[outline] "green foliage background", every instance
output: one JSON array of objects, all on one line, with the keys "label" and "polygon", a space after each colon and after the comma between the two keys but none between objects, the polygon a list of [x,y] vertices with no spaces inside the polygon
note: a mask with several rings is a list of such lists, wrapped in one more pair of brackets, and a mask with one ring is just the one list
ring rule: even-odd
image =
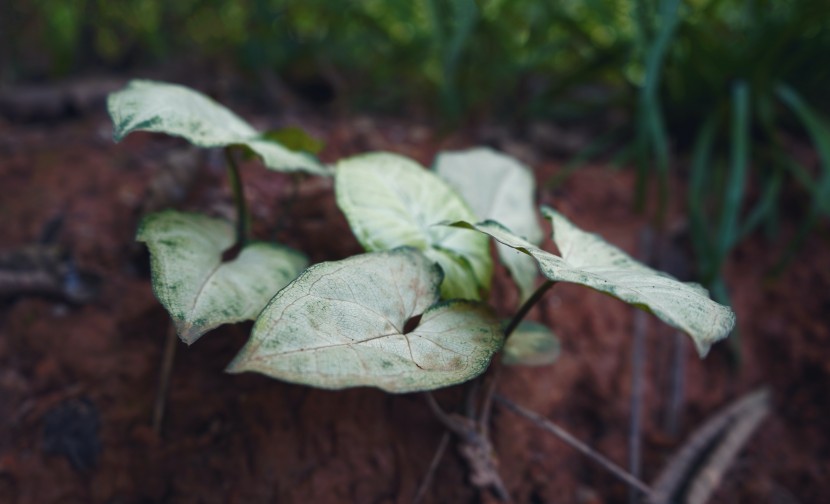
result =
[{"label": "green foliage background", "polygon": [[[657,84],[671,120],[702,121],[707,113],[699,106],[728,95],[729,80],[741,77],[762,88],[771,88],[779,79],[789,79],[812,104],[830,105],[825,91],[830,80],[830,66],[822,64],[830,47],[830,4],[823,0],[673,0],[568,0],[550,3],[533,0],[375,0],[336,2],[325,0],[182,0],[168,3],[160,0],[26,0],[5,3],[1,12],[6,54],[3,71],[7,78],[65,74],[93,66],[122,67],[185,55],[197,59],[225,59],[238,62],[243,68],[319,72],[334,71],[349,83],[350,96],[357,104],[383,108],[432,97],[443,114],[460,114],[483,110],[512,115],[576,115],[623,99],[634,88]],[[601,82],[613,91],[602,101],[593,96],[561,102],[574,88]]]}]

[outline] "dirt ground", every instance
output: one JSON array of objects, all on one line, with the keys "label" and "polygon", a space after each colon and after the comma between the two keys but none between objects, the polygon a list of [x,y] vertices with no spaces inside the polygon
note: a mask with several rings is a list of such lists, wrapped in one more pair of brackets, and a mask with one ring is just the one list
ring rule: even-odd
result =
[{"label": "dirt ground", "polygon": [[[369,388],[332,392],[284,383],[253,374],[227,375],[222,370],[246,339],[250,324],[220,327],[190,347],[178,344],[161,435],[152,430],[151,419],[169,321],[149,286],[146,255],[132,240],[141,212],[168,205],[232,216],[232,206],[219,155],[194,153],[174,139],[137,133],[116,146],[103,106],[78,116],[45,122],[14,123],[0,119],[0,246],[5,251],[37,243],[48,230],[79,270],[98,277],[97,294],[90,302],[70,303],[58,296],[17,296],[0,304],[0,503],[110,503],[411,502],[443,432],[419,394],[389,395]],[[675,434],[666,426],[667,384],[673,374],[674,334],[651,317],[647,319],[642,478],[650,482],[692,430],[729,401],[762,385],[770,386],[773,410],[731,467],[712,502],[820,503],[830,495],[830,388],[830,239],[824,222],[786,272],[774,279],[766,274],[782,251],[782,243],[754,236],[735,251],[725,271],[740,325],[741,364],[735,367],[726,343],[717,345],[705,360],[698,359],[689,343],[684,348],[684,397]],[[622,466],[627,456],[634,310],[611,298],[578,287],[557,285],[530,317],[551,324],[564,347],[558,362],[543,368],[504,368],[500,393],[556,422]],[[492,432],[505,484],[516,502],[602,503],[628,501],[628,488],[594,463],[525,420],[496,405]],[[276,239],[306,252],[313,261],[341,258],[360,250],[333,201],[330,180],[306,179],[295,188],[290,176],[269,172],[253,161],[245,163],[244,175],[258,238]],[[242,108],[241,113],[262,126],[298,125],[325,141],[324,161],[368,150],[394,150],[429,164],[438,150],[470,147],[481,140],[475,128],[443,137],[425,124],[399,119],[285,113],[273,118]],[[540,200],[635,255],[648,219],[633,211],[634,174],[598,165],[581,169],[556,190],[540,189]],[[489,502],[469,485],[462,459],[452,449],[438,468],[426,502]],[[526,146],[505,145],[533,164],[540,187],[563,166]],[[504,314],[517,296],[501,271],[493,298]],[[463,386],[436,394],[446,409],[459,410]],[[682,244],[671,254],[680,269],[689,268]],[[684,222],[676,208],[668,226],[682,235]],[[784,213],[784,237],[793,229],[795,217]],[[159,174],[180,169],[175,178]]]}]

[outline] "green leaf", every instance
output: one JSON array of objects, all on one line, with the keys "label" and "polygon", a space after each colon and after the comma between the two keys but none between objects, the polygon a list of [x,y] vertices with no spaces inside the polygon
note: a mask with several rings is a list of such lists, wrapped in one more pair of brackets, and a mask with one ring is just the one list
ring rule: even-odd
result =
[{"label": "green leaf", "polygon": [[190,345],[206,332],[223,324],[255,319],[274,294],[296,277],[308,263],[303,255],[289,248],[262,242],[251,242],[241,250],[237,257],[227,262],[222,261],[223,252],[233,245],[235,238],[234,227],[226,221],[197,214],[182,213],[169,210],[147,216],[142,222],[136,240],[146,243],[151,255],[152,282],[154,293],[173,319],[180,338]]},{"label": "green leaf", "polygon": [[207,148],[240,145],[247,147],[261,157],[266,167],[279,171],[302,171],[314,174],[325,175],[330,174],[315,158],[306,154],[292,151],[275,142],[264,137],[248,123],[226,108],[208,97],[184,86],[145,80],[132,80],[125,89],[111,94],[108,99],[108,109],[114,124],[114,138],[118,142],[133,131],[143,131],[158,132],[181,137],[197,146]]},{"label": "green leaf", "polygon": [[319,154],[325,146],[324,142],[312,136],[300,127],[287,127],[279,129],[266,131],[262,135],[263,138],[276,142],[294,151],[306,152],[313,155]]},{"label": "green leaf", "polygon": [[502,363],[506,365],[539,366],[550,364],[555,361],[560,352],[560,344],[555,335],[544,325],[529,321],[522,321],[505,342],[502,359]]},{"label": "green leaf", "polygon": [[[526,167],[511,157],[486,148],[478,148],[465,151],[440,153],[435,162],[435,172],[450,184],[470,205],[478,220],[491,219],[497,221],[518,235],[535,244],[539,244],[544,236],[538,223],[534,206],[535,181],[532,172]],[[509,270],[520,291],[520,302],[528,298],[533,292],[538,269],[533,259],[499,243],[497,249],[501,260]]]},{"label": "green leaf", "polygon": [[315,264],[275,296],[256,321],[251,338],[229,366],[228,372],[256,371],[283,380],[329,389],[370,386],[396,393],[435,389],[467,381],[485,371],[492,356],[502,346],[502,336],[498,322],[486,305],[465,301],[438,302],[442,271],[417,250],[407,247],[389,251],[363,254],[339,261]]},{"label": "green leaf", "polygon": [[683,283],[666,274],[652,269],[638,262],[597,235],[585,232],[576,227],[560,214],[544,206],[542,212],[545,217],[551,220],[554,232],[553,238],[563,257],[547,252],[516,236],[499,224],[491,221],[475,224],[457,222],[452,225],[475,229],[491,236],[500,242],[532,256],[539,264],[544,275],[552,281],[577,283],[605,293],[652,313],[665,322],[685,332],[691,336],[701,357],[705,356],[712,343],[726,337],[735,326],[735,316],[731,309],[712,301],[705,290],[700,285]]},{"label": "green leaf", "polygon": [[444,272],[444,282],[440,288],[444,299],[458,298],[479,300],[489,290],[493,267],[487,239],[479,234],[435,224],[445,221],[475,220],[475,215],[461,197],[441,179],[410,159],[392,153],[372,153],[342,160],[337,164],[335,186],[337,203],[345,215],[355,236],[368,251],[388,250],[401,246],[413,246],[441,266]]}]

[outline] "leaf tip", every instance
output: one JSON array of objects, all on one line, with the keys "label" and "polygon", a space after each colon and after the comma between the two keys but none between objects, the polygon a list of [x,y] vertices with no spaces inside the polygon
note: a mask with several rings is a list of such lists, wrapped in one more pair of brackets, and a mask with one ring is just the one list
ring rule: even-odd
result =
[{"label": "leaf tip", "polygon": [[200,327],[194,326],[191,322],[180,320],[176,320],[174,321],[177,333],[180,339],[189,346],[199,339],[206,331]]},{"label": "leaf tip", "polygon": [[722,313],[718,315],[713,325],[713,330],[707,335],[692,338],[694,341],[698,355],[701,359],[705,358],[714,344],[729,337],[736,325],[737,321],[735,312],[730,308],[726,306],[720,305],[722,309]]},{"label": "leaf tip", "polygon": [[433,225],[436,226],[444,226],[460,228],[464,229],[468,229],[475,230],[475,225],[467,221],[461,220],[455,221],[441,221]]},{"label": "leaf tip", "polygon": [[245,348],[243,348],[227,365],[224,370],[226,373],[233,374],[237,374],[250,370],[245,366],[247,359],[245,356]]}]

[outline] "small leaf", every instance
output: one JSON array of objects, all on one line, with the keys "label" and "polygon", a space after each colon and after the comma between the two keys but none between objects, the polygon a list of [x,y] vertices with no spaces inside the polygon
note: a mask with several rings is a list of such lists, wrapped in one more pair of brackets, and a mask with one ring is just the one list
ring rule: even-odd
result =
[{"label": "small leaf", "polygon": [[287,127],[279,129],[266,131],[261,136],[266,139],[276,142],[294,151],[300,151],[315,155],[319,154],[323,149],[325,144],[320,140],[312,136],[300,127]]},{"label": "small leaf", "polygon": [[145,80],[132,80],[125,89],[111,94],[108,99],[108,109],[114,124],[114,138],[118,142],[133,131],[146,131],[163,133],[184,138],[196,146],[209,148],[236,145],[246,146],[260,156],[267,167],[279,171],[302,171],[326,176],[330,173],[315,159],[307,154],[290,151],[278,143],[263,137],[251,125],[229,110],[208,97],[184,86]]},{"label": "small leaf", "polygon": [[[486,148],[478,148],[465,151],[439,153],[435,163],[435,172],[450,184],[470,205],[478,220],[495,220],[520,236],[537,245],[542,241],[543,234],[537,220],[534,204],[535,181],[532,172],[526,167],[511,157]],[[528,298],[533,292],[538,269],[533,259],[499,243],[497,249],[500,257],[520,289],[520,302]]]},{"label": "small leaf", "polygon": [[458,298],[479,300],[489,290],[493,267],[487,238],[476,233],[435,224],[445,221],[476,219],[474,214],[460,196],[438,177],[410,159],[390,153],[372,153],[350,158],[338,163],[335,184],[337,203],[345,215],[355,236],[368,251],[388,250],[401,246],[414,246],[442,267],[445,280],[441,287],[441,294],[445,299]]},{"label": "small leaf", "polygon": [[206,332],[223,324],[255,319],[274,294],[296,277],[308,263],[303,255],[289,248],[262,242],[250,242],[232,261],[222,262],[222,253],[234,244],[234,227],[228,222],[196,214],[182,213],[168,210],[146,216],[139,229],[136,240],[146,243],[151,255],[152,282],[155,295],[173,318],[178,334],[184,342],[191,344]]},{"label": "small leaf", "polygon": [[516,236],[499,224],[491,221],[475,224],[457,222],[452,225],[476,229],[491,236],[498,241],[532,256],[539,264],[544,275],[554,281],[577,283],[605,293],[635,306],[649,311],[668,324],[685,332],[691,336],[701,357],[705,356],[712,343],[726,337],[735,326],[735,316],[731,309],[712,301],[705,290],[700,285],[683,283],[666,274],[654,270],[638,262],[597,235],[582,231],[552,209],[544,207],[541,213],[553,223],[553,238],[563,257],[547,252]]},{"label": "small leaf", "polygon": [[528,321],[522,321],[505,342],[502,359],[502,363],[506,365],[539,366],[550,364],[555,361],[560,352],[560,344],[555,335],[544,325]]},{"label": "small leaf", "polygon": [[229,366],[228,372],[256,371],[283,380],[331,389],[371,385],[395,393],[434,389],[467,381],[483,372],[503,342],[499,324],[486,305],[465,301],[451,301],[434,304],[439,298],[441,270],[417,250],[408,247],[390,251],[363,254],[339,261],[315,264],[275,296],[256,321],[251,338]]}]

